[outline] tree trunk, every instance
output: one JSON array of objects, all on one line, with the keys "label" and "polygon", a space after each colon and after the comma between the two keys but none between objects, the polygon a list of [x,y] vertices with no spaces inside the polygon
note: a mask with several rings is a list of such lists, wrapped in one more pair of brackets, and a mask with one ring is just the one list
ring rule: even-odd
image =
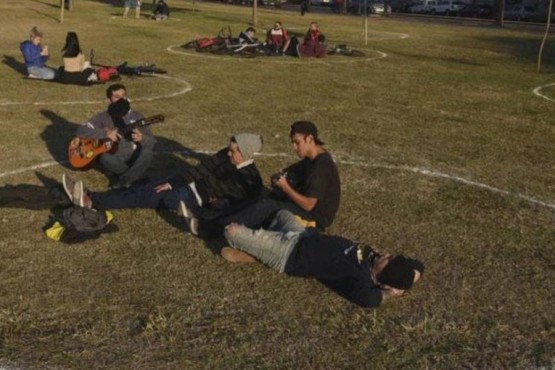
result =
[{"label": "tree trunk", "polygon": [[506,0],[496,0],[495,4],[496,4],[497,15],[496,22],[495,22],[498,26],[502,28],[504,25],[505,2],[505,1]]},{"label": "tree trunk", "polygon": [[553,9],[553,0],[550,0],[549,4],[547,17],[546,28],[545,32],[539,51],[538,56],[537,69],[537,73],[540,73],[541,69],[541,63],[543,54],[543,50],[548,37],[549,31],[550,28]]}]

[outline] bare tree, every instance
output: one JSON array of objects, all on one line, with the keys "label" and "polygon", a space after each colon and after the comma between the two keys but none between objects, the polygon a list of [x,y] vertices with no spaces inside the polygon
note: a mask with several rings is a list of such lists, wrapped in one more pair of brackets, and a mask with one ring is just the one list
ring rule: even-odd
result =
[{"label": "bare tree", "polygon": [[541,43],[538,55],[537,70],[539,74],[541,70],[541,63],[543,54],[543,50],[548,37],[549,32],[551,23],[551,20],[553,12],[553,0],[550,0],[548,8],[546,27],[545,33]]}]

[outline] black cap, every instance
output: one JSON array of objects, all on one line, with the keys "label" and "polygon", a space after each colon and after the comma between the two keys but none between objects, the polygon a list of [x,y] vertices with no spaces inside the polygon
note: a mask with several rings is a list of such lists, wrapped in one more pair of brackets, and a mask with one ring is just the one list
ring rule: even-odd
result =
[{"label": "black cap", "polygon": [[412,264],[410,260],[401,255],[398,255],[391,260],[378,275],[377,278],[380,283],[388,285],[394,288],[406,290],[412,287],[415,273]]},{"label": "black cap", "polygon": [[318,137],[318,132],[317,128],[315,124],[309,121],[297,121],[292,124],[289,136],[291,137],[295,134],[312,135],[316,144],[321,145],[325,144]]}]

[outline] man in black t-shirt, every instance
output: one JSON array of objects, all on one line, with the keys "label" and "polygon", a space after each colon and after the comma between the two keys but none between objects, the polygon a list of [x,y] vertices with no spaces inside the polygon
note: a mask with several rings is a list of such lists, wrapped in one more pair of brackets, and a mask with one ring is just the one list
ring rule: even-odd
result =
[{"label": "man in black t-shirt", "polygon": [[233,222],[252,228],[259,228],[279,210],[286,209],[299,217],[299,222],[304,226],[312,227],[322,230],[331,225],[339,208],[340,196],[340,181],[337,168],[329,152],[323,148],[324,143],[319,139],[317,128],[312,122],[304,121],[297,121],[292,124],[290,132],[290,138],[296,153],[302,160],[286,168],[272,179],[272,184],[274,191],[272,195],[223,220],[226,225]]},{"label": "man in black t-shirt", "polygon": [[292,276],[315,278],[351,302],[364,307],[378,307],[385,298],[399,296],[421,277],[425,267],[421,262],[398,255],[380,254],[370,248],[368,256],[362,258],[362,252],[357,244],[342,237],[326,235],[311,232],[299,225],[294,214],[282,209],[276,215],[268,229],[254,230],[238,224],[229,224],[224,233],[227,240],[233,248],[227,247],[223,248],[221,254],[229,262],[253,262],[254,258],[274,269]]}]

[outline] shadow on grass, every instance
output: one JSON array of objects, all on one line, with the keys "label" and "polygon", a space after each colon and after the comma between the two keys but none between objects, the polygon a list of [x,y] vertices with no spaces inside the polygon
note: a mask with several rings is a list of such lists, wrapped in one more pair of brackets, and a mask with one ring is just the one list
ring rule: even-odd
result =
[{"label": "shadow on grass", "polygon": [[43,139],[50,154],[59,164],[67,168],[71,168],[67,161],[68,161],[67,151],[69,142],[74,136],[79,125],[69,121],[63,117],[52,111],[47,109],[41,109],[40,113],[51,122],[46,126],[40,136]]},{"label": "shadow on grass", "polygon": [[[536,64],[543,34],[544,33],[536,33],[537,37],[532,38],[528,37],[510,36],[499,36],[480,39],[492,44],[491,49],[495,50],[501,48],[503,52],[507,53],[517,58],[526,60]],[[555,41],[548,39],[544,48],[543,59],[543,65],[551,69],[555,68]]]},{"label": "shadow on grass", "polygon": [[4,60],[3,58],[2,63],[13,69],[15,71],[24,76],[27,76],[27,69],[25,64],[17,60],[14,56],[4,55]]},{"label": "shadow on grass", "polygon": [[49,209],[53,212],[59,208],[69,205],[69,199],[64,196],[61,183],[54,179],[46,176],[39,172],[34,172],[42,184],[40,185],[27,184],[7,185],[0,187],[0,208],[13,208],[35,210],[44,210]]},{"label": "shadow on grass", "polygon": [[[37,13],[43,16],[54,20],[57,22],[59,22],[59,18],[56,17],[50,14],[43,12],[40,11],[32,7],[26,7],[26,9],[28,9]],[[57,7],[57,6],[50,4],[44,3],[42,4],[46,4],[50,6]],[[40,2],[40,1],[35,0],[35,1]]]}]

